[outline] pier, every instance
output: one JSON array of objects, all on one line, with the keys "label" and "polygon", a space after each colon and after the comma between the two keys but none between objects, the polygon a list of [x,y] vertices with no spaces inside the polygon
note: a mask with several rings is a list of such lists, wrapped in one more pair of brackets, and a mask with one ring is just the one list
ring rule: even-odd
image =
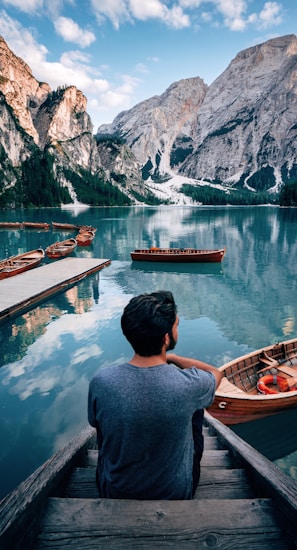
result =
[{"label": "pier", "polygon": [[19,314],[29,309],[38,303],[59,292],[64,291],[84,278],[100,270],[111,263],[110,259],[87,258],[72,258],[68,257],[33,269],[20,274],[0,281],[0,322],[14,315]]}]

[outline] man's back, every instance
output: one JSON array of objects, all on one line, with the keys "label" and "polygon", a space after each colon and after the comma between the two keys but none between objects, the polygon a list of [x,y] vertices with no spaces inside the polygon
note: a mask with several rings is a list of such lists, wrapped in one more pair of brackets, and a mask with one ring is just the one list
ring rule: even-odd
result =
[{"label": "man's back", "polygon": [[193,439],[192,430],[192,417],[195,411],[209,406],[213,399],[215,388],[214,377],[209,373],[193,368],[181,370],[171,365],[165,364],[143,368],[126,363],[100,370],[90,383],[89,404],[89,423],[97,428],[99,449],[98,474],[100,496],[110,498],[165,499],[188,499],[192,497]]}]

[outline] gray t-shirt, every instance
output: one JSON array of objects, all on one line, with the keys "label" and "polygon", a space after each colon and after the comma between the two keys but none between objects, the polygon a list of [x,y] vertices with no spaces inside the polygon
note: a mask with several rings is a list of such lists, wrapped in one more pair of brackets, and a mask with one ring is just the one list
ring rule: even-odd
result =
[{"label": "gray t-shirt", "polygon": [[170,364],[163,364],[152,367],[142,368],[127,363],[100,369],[90,382],[88,406],[88,422],[97,429],[98,445],[99,450],[97,470],[100,496],[107,498],[160,499],[190,499],[192,495],[193,440],[192,433],[192,416],[196,410],[206,408],[213,402],[215,390],[215,377],[210,373],[194,368],[181,370]]}]

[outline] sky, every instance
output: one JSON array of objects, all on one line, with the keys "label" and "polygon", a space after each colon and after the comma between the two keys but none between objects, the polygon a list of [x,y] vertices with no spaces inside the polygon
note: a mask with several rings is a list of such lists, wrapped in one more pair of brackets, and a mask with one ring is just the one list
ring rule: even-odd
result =
[{"label": "sky", "polygon": [[95,133],[101,124],[111,123],[116,115],[153,96],[162,94],[173,83],[185,78],[201,77],[208,86],[221,74],[240,51],[275,37],[290,34],[297,34],[297,0],[268,1],[262,0],[0,0],[0,34],[13,52],[27,63],[36,79],[48,83],[53,90],[59,86],[74,85],[83,92],[87,99],[87,111],[91,118]]}]

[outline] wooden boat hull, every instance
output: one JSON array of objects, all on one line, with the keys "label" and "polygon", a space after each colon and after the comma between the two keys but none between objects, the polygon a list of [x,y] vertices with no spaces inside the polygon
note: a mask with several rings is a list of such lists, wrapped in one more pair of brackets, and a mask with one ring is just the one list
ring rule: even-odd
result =
[{"label": "wooden boat hull", "polygon": [[60,229],[70,231],[79,229],[79,226],[75,224],[65,223],[56,222],[52,222],[53,229]]},{"label": "wooden boat hull", "polygon": [[[224,372],[225,376],[216,392],[214,402],[208,409],[209,413],[226,425],[233,425],[251,421],[270,416],[291,408],[297,408],[297,384],[297,339],[293,339],[263,348],[229,362],[218,369]],[[289,381],[292,385],[292,389],[285,391],[278,391],[277,386],[274,385],[267,389],[278,393],[264,394],[257,392],[257,382],[264,376],[269,374],[276,376],[281,381]],[[293,383],[296,377],[296,385]]]},{"label": "wooden boat hull", "polygon": [[11,228],[22,228],[22,222],[0,222],[0,229]]},{"label": "wooden boat hull", "polygon": [[226,247],[222,249],[209,250],[186,248],[177,248],[165,249],[161,248],[137,249],[130,253],[132,261],[168,262],[192,263],[221,262],[226,254]]},{"label": "wooden boat hull", "polygon": [[97,228],[89,225],[81,225],[83,226],[78,226],[79,232],[80,233],[82,233],[90,231],[94,233],[95,234],[97,230]]},{"label": "wooden boat hull", "polygon": [[39,222],[23,222],[23,224],[22,224],[25,229],[44,229],[48,230],[50,228],[50,224],[49,223]]},{"label": "wooden boat hull", "polygon": [[73,238],[71,238],[66,240],[58,242],[55,243],[46,248],[45,252],[48,257],[54,259],[60,258],[70,254],[74,251],[77,246],[77,241]]},{"label": "wooden boat hull", "polygon": [[0,280],[10,277],[14,276],[21,273],[33,268],[39,265],[45,256],[45,251],[42,248],[34,250],[19,255],[13,256],[7,259],[0,261]]},{"label": "wooden boat hull", "polygon": [[92,243],[95,237],[95,233],[91,231],[86,231],[84,232],[79,232],[77,236],[76,237],[76,241],[78,246],[90,246]]}]

